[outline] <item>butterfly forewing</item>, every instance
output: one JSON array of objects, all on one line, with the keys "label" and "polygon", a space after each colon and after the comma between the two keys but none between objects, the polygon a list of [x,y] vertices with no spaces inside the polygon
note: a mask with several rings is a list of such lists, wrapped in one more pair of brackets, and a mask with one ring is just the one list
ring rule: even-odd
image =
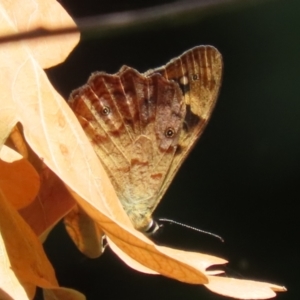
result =
[{"label": "butterfly forewing", "polygon": [[180,56],[173,59],[164,66],[151,70],[145,73],[149,76],[157,72],[161,74],[169,80],[173,80],[178,83],[182,91],[184,101],[186,105],[186,114],[181,133],[179,139],[176,153],[169,171],[166,175],[164,183],[159,195],[159,199],[161,198],[170,184],[178,169],[202,133],[209,119],[216,102],[221,83],[222,73],[222,58],[217,49],[211,46],[198,46],[187,51]]},{"label": "butterfly forewing", "polygon": [[101,72],[94,73],[85,85],[72,93],[69,101],[70,105],[80,122],[110,178],[115,188],[122,205],[136,228],[142,230],[149,225],[152,213],[184,159],[204,129],[215,103],[221,80],[222,63],[220,54],[215,48],[208,46],[200,46],[187,51],[181,56],[172,60],[165,66],[141,74],[133,68],[123,66],[118,73],[111,75]]}]

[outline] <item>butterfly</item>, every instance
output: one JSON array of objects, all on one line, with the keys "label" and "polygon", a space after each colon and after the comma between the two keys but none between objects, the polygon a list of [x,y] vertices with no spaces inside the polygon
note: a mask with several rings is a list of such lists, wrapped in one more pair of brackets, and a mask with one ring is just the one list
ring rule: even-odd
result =
[{"label": "butterfly", "polygon": [[111,75],[104,72],[96,72],[91,75],[86,84],[72,92],[69,99],[69,104],[77,117],[106,171],[109,176],[123,207],[135,228],[141,231],[147,231],[153,222],[151,216],[173,179],[176,173],[202,133],[209,119],[215,104],[220,89],[222,73],[222,57],[216,48],[209,46],[200,46],[190,49],[161,67],[149,70],[142,74],[133,68],[124,65],[116,74]]}]

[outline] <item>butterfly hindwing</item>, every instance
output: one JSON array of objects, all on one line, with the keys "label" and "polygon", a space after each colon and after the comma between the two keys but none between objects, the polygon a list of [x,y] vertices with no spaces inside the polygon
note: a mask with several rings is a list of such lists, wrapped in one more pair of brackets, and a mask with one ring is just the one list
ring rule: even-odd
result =
[{"label": "butterfly hindwing", "polygon": [[168,171],[172,162],[185,115],[185,107],[179,86],[174,81],[169,81],[158,73],[146,77],[134,69],[124,66],[117,74],[111,75],[101,72],[94,73],[89,79],[86,85],[74,91],[70,97],[69,104],[77,116],[92,144],[94,149],[108,174],[123,206],[136,228],[140,229],[146,227],[150,221],[152,212],[157,204],[157,196],[164,182],[165,175]]}]

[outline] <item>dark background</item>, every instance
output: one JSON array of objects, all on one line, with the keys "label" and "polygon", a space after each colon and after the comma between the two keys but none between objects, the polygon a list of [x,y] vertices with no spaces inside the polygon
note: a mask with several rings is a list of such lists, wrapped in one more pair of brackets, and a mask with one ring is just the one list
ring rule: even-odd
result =
[{"label": "dark background", "polygon": [[[86,35],[65,63],[48,71],[49,77],[59,91],[67,98],[71,90],[85,83],[91,72],[98,70],[114,73],[125,63],[142,72],[161,65],[193,46],[204,44],[211,44],[218,48],[224,59],[224,76],[220,97],[208,127],[197,145],[184,163],[154,215],[169,218],[220,234],[225,240],[224,244],[197,233],[172,225],[165,226],[159,237],[159,242],[183,249],[201,251],[228,259],[230,263],[226,271],[229,276],[259,280],[285,285],[289,291],[278,295],[278,299],[300,299],[299,271],[300,267],[297,219],[298,215],[300,167],[300,84],[299,80],[300,60],[300,2],[296,0],[249,1],[240,6],[239,2],[216,6],[212,9],[195,11],[191,16],[178,17],[155,24],[146,24],[127,30],[118,30],[90,38]],[[210,292],[203,287],[185,284],[159,276],[145,275],[130,269],[108,249],[99,259],[89,260],[79,253],[68,237],[61,223],[50,235],[45,245],[47,253],[56,270],[57,277],[62,286],[74,288],[85,294],[88,300],[101,299],[227,299]],[[81,1],[61,0],[62,5],[76,18],[154,6],[163,1],[141,1],[140,5],[131,1]]]}]

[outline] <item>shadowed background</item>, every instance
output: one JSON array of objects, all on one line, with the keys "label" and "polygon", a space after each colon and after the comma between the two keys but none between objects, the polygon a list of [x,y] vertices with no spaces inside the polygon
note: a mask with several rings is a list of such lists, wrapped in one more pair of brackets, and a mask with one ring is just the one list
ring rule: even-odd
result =
[{"label": "shadowed background", "polygon": [[[166,225],[158,238],[160,243],[184,249],[206,252],[228,259],[230,263],[226,272],[229,276],[265,281],[285,285],[289,291],[278,295],[278,299],[300,299],[299,278],[300,265],[297,223],[298,211],[300,168],[300,104],[299,97],[300,41],[300,3],[296,0],[274,1],[249,1],[244,3],[229,1],[220,5],[207,6],[192,13],[160,20],[156,23],[147,23],[127,29],[102,32],[99,37],[85,34],[81,42],[65,63],[48,71],[49,78],[66,99],[72,90],[85,83],[91,72],[98,70],[114,74],[124,64],[134,67],[141,72],[162,65],[192,47],[203,44],[213,45],[222,53],[224,61],[224,78],[218,102],[210,122],[202,137],[181,168],[153,216],[168,218],[219,234],[226,240],[224,244],[205,236],[174,225]],[[166,297],[174,299],[203,299],[220,300],[225,298],[207,291],[204,287],[185,284],[159,276],[145,275],[132,270],[121,261],[108,249],[99,259],[91,260],[80,254],[65,233],[63,226],[59,225],[50,235],[45,244],[46,251],[55,268],[58,279],[62,286],[74,288],[84,293],[88,300],[101,299],[162,299]],[[62,4],[74,18],[85,17],[155,6],[163,1],[145,1],[138,5],[132,1],[82,1],[60,0]]]}]

